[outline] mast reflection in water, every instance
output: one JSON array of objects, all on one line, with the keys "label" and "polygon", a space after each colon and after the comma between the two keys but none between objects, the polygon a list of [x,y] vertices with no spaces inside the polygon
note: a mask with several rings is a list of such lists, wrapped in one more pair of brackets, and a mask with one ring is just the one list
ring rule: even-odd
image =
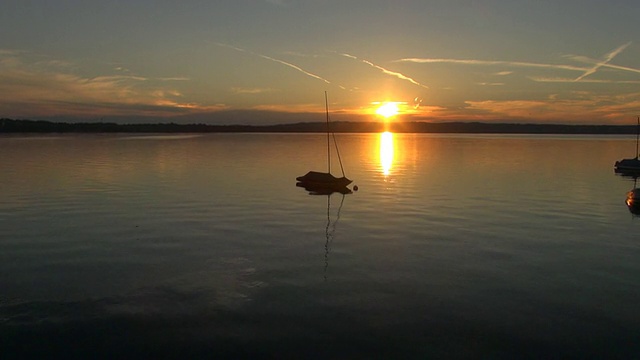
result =
[{"label": "mast reflection in water", "polygon": [[331,194],[327,195],[327,221],[325,231],[325,235],[326,239],[325,244],[325,258],[324,275],[324,280],[327,281],[327,272],[329,265],[329,254],[331,250],[332,243],[335,235],[336,227],[340,219],[342,208],[344,204],[344,200],[346,194],[342,193],[341,196],[340,204],[338,208],[336,216],[335,221],[332,222],[331,209]]}]

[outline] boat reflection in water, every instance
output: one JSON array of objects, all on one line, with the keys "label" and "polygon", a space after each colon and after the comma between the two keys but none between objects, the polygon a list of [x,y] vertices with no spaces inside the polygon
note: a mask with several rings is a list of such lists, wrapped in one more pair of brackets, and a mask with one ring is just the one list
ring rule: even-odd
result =
[{"label": "boat reflection in water", "polygon": [[[337,224],[340,219],[340,215],[344,204],[345,195],[352,194],[352,190],[346,187],[337,187],[315,186],[302,182],[298,182],[296,186],[305,188],[309,193],[311,195],[322,195],[327,197],[325,236],[324,255],[324,270],[323,275],[325,282],[327,279],[327,272],[329,264],[329,255]],[[331,210],[331,199],[334,194],[339,194],[340,198],[340,204],[337,210],[335,221],[332,221]]]},{"label": "boat reflection in water", "polygon": [[340,200],[340,204],[337,210],[335,221],[332,221],[331,210],[331,194],[327,195],[327,213],[326,211],[327,220],[325,229],[324,262],[324,268],[323,275],[324,281],[327,281],[327,275],[329,264],[329,256],[331,249],[336,230],[336,227],[340,219],[341,213],[344,203],[346,193],[342,193]]},{"label": "boat reflection in water", "polygon": [[634,185],[633,189],[627,192],[625,202],[630,212],[636,216],[640,216],[640,189],[636,187],[637,181],[638,176],[634,176]]},{"label": "boat reflection in water", "polygon": [[619,176],[621,176],[627,178],[635,179],[639,177],[640,177],[640,169],[624,168],[615,167],[614,169],[614,173]]},{"label": "boat reflection in water", "polygon": [[297,187],[301,187],[308,191],[310,195],[330,195],[334,193],[339,193],[344,195],[353,193],[347,186],[327,186],[323,184],[317,184],[305,182],[297,182],[296,185]]}]

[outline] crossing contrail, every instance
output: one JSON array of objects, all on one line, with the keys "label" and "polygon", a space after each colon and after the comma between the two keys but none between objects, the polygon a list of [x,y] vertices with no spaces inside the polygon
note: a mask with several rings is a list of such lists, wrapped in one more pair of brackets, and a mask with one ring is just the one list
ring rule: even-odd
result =
[{"label": "crossing contrail", "polygon": [[432,63],[443,63],[469,65],[479,65],[490,66],[501,65],[513,67],[545,68],[550,69],[576,71],[582,72],[583,74],[572,80],[575,82],[583,80],[586,77],[595,73],[599,69],[604,67],[614,69],[633,72],[640,73],[640,69],[633,68],[611,64],[610,63],[614,58],[628,47],[632,42],[628,42],[611,51],[605,55],[603,60],[595,60],[584,56],[570,55],[564,57],[577,61],[590,64],[591,67],[578,66],[562,64],[555,64],[515,61],[493,60],[462,59],[442,58],[406,58],[395,60],[394,62]]},{"label": "crossing contrail", "polygon": [[616,56],[620,53],[627,47],[632,43],[630,42],[622,45],[605,55],[604,60],[597,63],[591,68],[584,72],[582,75],[575,79],[576,82],[581,80],[586,77],[596,72],[600,68],[606,65]]}]

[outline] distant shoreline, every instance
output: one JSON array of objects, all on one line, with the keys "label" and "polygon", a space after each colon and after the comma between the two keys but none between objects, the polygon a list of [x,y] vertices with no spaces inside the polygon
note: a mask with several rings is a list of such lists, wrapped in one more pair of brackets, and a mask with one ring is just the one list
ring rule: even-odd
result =
[{"label": "distant shoreline", "polygon": [[[0,119],[0,134],[17,133],[324,133],[327,125],[323,122],[311,122],[273,125],[218,125],[196,124],[156,123],[138,124],[123,124],[99,122],[95,123],[77,123],[55,122],[39,120],[24,120]],[[454,122],[438,123],[416,122],[399,122],[386,124],[377,122],[349,122],[341,121],[331,123],[332,131],[338,133],[375,133],[385,131],[390,131],[396,133],[457,133],[480,134],[592,134],[613,135],[636,134],[638,128],[634,125],[573,125],[551,124],[491,123],[471,122]]]}]

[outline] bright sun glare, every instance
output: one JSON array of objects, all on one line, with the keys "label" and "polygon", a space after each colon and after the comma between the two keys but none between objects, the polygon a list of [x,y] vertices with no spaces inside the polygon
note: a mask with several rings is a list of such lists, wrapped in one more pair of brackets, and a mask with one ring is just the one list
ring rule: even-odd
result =
[{"label": "bright sun glare", "polygon": [[376,111],[377,114],[387,118],[397,115],[399,110],[398,107],[397,103],[393,102],[386,102],[381,105]]}]

